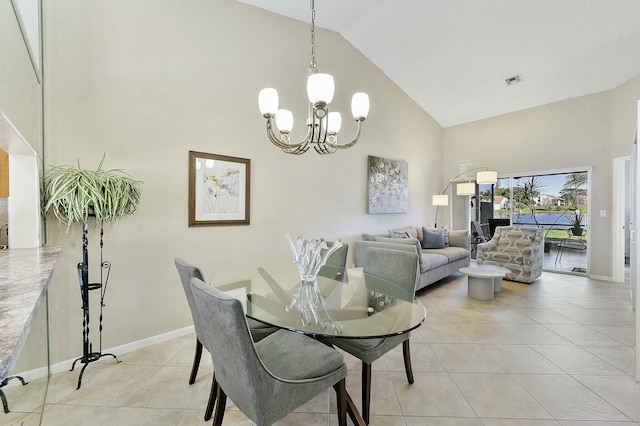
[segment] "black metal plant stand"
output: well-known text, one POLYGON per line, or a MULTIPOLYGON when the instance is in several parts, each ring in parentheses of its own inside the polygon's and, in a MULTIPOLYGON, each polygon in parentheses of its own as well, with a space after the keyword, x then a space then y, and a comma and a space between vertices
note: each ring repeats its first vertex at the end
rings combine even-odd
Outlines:
POLYGON ((111 353, 102 353, 102 332, 103 328, 102 324, 103 318, 104 299, 107 287, 111 267, 111 263, 103 260, 103 223, 101 223, 100 234, 100 259, 101 263, 100 282, 94 283, 89 283, 88 248, 88 217, 85 218, 82 228, 83 259, 81 263, 78 263, 77 268, 82 301, 83 321, 83 355, 74 361, 70 371, 73 371, 77 362, 80 361, 83 365, 78 378, 77 390, 81 388, 83 374, 87 366, 105 356, 112 356, 119 363, 118 357, 111 353), (99 346, 98 351, 93 351, 93 345, 90 339, 89 334, 90 330, 89 326, 90 318, 89 292, 93 290, 100 290, 99 342, 99 346))
POLYGON ((6 386, 10 380, 15 379, 19 379, 23 386, 29 384, 20 376, 10 376, 5 378, 1 383, 0 381, 0 399, 2 402, 4 413, 8 413, 10 412, 7 400, 5 395, 3 391, 2 392, 2 387, 6 386))

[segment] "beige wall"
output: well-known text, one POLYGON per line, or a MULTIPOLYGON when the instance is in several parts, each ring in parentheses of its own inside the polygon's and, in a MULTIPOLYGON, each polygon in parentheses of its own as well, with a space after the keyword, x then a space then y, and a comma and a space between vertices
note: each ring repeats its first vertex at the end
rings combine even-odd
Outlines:
POLYGON ((640 76, 637 76, 619 87, 612 91, 612 110, 611 114, 612 120, 612 158, 628 156, 631 154, 631 147, 636 129, 638 113, 638 102, 640 99, 640 76))
POLYGON ((456 174, 460 164, 472 160, 476 166, 486 166, 505 174, 541 171, 585 166, 592 167, 592 213, 590 218, 591 252, 591 274, 605 279, 612 276, 611 252, 612 236, 612 158, 619 156, 630 155, 636 120, 636 104, 640 96, 640 76, 611 91, 581 97, 449 128, 444 131, 444 154, 445 176, 456 174), (599 217, 601 209, 607 212, 606 217, 599 217))
MULTIPOLYGON (((215 277, 215 270, 291 259, 283 234, 346 239, 349 243, 365 231, 380 231, 410 223, 421 224, 433 215, 429 197, 441 187, 442 128, 338 34, 317 29, 317 60, 321 71, 333 73, 336 83, 335 108, 350 116, 350 94, 360 90, 369 92, 372 106, 359 143, 354 148, 331 156, 320 156, 311 151, 302 156, 286 155, 266 141, 264 120, 258 112, 257 97, 260 88, 271 86, 279 90, 281 103, 295 114, 294 139, 301 137, 302 114, 306 114, 305 75, 310 55, 308 25, 233 1, 221 0, 156 1, 105 1, 61 0, 47 3, 48 95, 47 164, 73 164, 79 159, 83 167, 96 167, 105 153, 105 168, 122 168, 144 183, 143 202, 139 213, 105 232, 105 258, 113 263, 105 310, 104 348, 108 348, 182 328, 192 323, 173 262, 177 255, 201 266, 208 277, 215 277), (252 159, 251 226, 187 228, 187 167, 189 149, 252 159), (366 176, 367 154, 409 161, 409 213, 394 215, 366 215, 366 176)), ((81 259, 81 235, 78 227, 66 234, 49 221, 49 243, 65 248, 52 285, 53 363, 81 355, 81 317, 76 265, 81 259)), ((92 281, 98 280, 96 232, 91 228, 92 281)), ((356 126, 345 117, 342 138, 350 138, 356 126)), ((97 337, 96 324, 91 331, 97 337)))

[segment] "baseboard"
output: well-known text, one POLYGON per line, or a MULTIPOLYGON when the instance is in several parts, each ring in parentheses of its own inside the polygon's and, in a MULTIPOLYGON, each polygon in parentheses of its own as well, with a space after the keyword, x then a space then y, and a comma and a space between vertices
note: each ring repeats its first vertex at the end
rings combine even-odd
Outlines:
MULTIPOLYGON (((150 346, 155 344, 160 343, 176 338, 195 333, 194 326, 191 326, 132 342, 103 350, 103 353, 111 353, 118 356, 150 346)), ((42 367, 16 374, 28 381, 39 379, 47 376, 47 367, 42 367)), ((76 358, 74 358, 51 365, 51 374, 57 373, 70 370, 71 367, 76 358)), ((11 380, 6 387, 16 386, 22 383, 18 380, 11 380)), ((79 362, 76 365, 76 371, 83 367, 79 362)))
POLYGON ((614 280, 612 276, 608 276, 594 275, 592 274, 588 277, 595 280, 611 282, 614 282, 614 280))

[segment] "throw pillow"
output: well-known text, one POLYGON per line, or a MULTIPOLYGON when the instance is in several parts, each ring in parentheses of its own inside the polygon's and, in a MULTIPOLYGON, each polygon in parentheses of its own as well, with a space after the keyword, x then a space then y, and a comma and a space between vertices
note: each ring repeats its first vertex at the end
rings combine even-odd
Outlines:
POLYGON ((440 249, 445 248, 444 232, 444 228, 442 228, 431 230, 423 227, 423 238, 421 247, 424 249, 440 249))
POLYGON ((405 233, 406 233, 410 234, 408 238, 414 238, 414 239, 418 238, 418 235, 415 228, 411 226, 406 226, 406 227, 389 230, 389 236, 392 237, 396 237, 396 235, 403 235, 399 237, 401 238, 405 238, 405 233))
POLYGON ((421 243, 423 239, 423 233, 421 225, 420 227, 416 227, 414 228, 416 232, 417 236, 417 238, 421 243))
POLYGON ((404 232, 397 230, 390 230, 389 233, 389 237, 392 238, 411 238, 410 234, 408 232, 404 232))

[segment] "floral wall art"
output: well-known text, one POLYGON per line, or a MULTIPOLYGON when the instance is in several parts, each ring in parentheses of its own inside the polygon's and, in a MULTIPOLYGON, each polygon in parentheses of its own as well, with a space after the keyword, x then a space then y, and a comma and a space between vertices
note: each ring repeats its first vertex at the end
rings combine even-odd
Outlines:
POLYGON ((401 160, 395 160, 372 156, 368 156, 368 213, 373 214, 396 213, 408 213, 408 163, 401 160))
POLYGON ((249 225, 250 160, 241 158, 189 151, 189 226, 206 225, 249 225))

